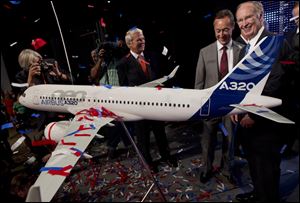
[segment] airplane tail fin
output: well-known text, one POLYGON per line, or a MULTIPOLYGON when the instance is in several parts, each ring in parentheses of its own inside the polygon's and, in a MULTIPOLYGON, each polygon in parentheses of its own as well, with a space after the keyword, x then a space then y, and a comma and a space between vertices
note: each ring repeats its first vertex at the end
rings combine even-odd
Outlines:
MULTIPOLYGON (((280 49, 283 40, 283 36, 267 36, 260 41, 224 78, 218 83, 214 86, 210 88, 211 94, 207 101, 204 102, 200 115, 208 116, 211 115, 219 116, 226 115, 232 111, 232 107, 229 106, 232 104, 240 104, 244 99, 248 93, 252 95, 261 95, 262 92, 272 68, 272 66, 276 59, 280 49), (215 108, 210 108, 211 105, 215 108)), ((197 112, 194 116, 197 116, 197 112)))
POLYGON ((255 94, 260 95, 262 92, 272 68, 272 66, 276 59, 278 54, 283 40, 283 36, 267 36, 260 41, 253 49, 253 50, 246 55, 221 81, 214 87, 216 92, 217 90, 219 94, 234 94, 240 97, 244 98, 247 93, 255 94))

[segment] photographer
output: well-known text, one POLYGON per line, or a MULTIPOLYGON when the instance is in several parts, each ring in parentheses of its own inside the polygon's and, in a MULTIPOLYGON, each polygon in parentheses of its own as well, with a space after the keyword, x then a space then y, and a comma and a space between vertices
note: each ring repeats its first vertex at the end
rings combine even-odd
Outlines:
MULTIPOLYGON (((19 64, 23 70, 19 72, 16 76, 16 81, 19 83, 26 83, 30 86, 41 84, 58 84, 65 83, 69 81, 69 76, 58 67, 58 62, 53 59, 47 59, 43 60, 42 56, 37 52, 30 49, 23 49, 19 55, 18 60, 19 64)), ((21 89, 23 92, 26 88, 21 89)))
MULTIPOLYGON (((22 69, 16 76, 16 83, 25 83, 29 84, 21 88, 19 94, 25 91, 28 86, 32 86, 42 84, 60 84, 69 83, 69 76, 62 70, 58 67, 58 63, 53 59, 43 59, 41 55, 37 52, 33 50, 29 49, 23 49, 19 55, 18 60, 19 64, 22 69)), ((45 126, 49 123, 53 121, 57 121, 57 114, 53 112, 37 112, 39 116, 38 122, 36 127, 39 131, 43 130, 45 126)), ((48 155, 49 151, 43 146, 39 147, 35 147, 31 146, 30 139, 28 143, 31 150, 35 155, 38 159, 38 161, 43 162, 43 157, 48 155)), ((26 124, 18 126, 20 130, 30 129, 32 126, 32 121, 28 117, 26 124)), ((36 140, 42 139, 42 133, 35 137, 36 140)), ((20 124, 22 123, 22 118, 18 117, 16 122, 20 124)), ((26 137, 26 133, 22 135, 26 137)))
MULTIPOLYGON (((104 42, 96 49, 91 52, 91 56, 95 65, 91 68, 91 77, 93 84, 98 85, 106 85, 119 86, 119 82, 117 69, 117 65, 122 57, 126 55, 127 51, 124 41, 120 40, 116 43, 112 42, 104 42)), ((120 123, 116 122, 114 128, 103 128, 105 135, 107 138, 107 156, 112 159, 118 157, 117 149, 119 142, 122 140, 125 146, 129 147, 130 143, 124 132, 120 123)))
POLYGON ((91 70, 91 78, 94 84, 99 85, 108 85, 119 86, 119 83, 117 71, 116 67, 118 62, 126 53, 124 47, 124 43, 121 39, 117 43, 111 42, 106 42, 102 43, 99 47, 91 52, 91 56, 93 60, 94 64, 94 65, 91 70))
MULTIPOLYGON (((37 52, 33 50, 29 49, 23 49, 19 55, 18 60, 19 64, 22 69, 16 76, 16 83, 26 83, 28 84, 21 88, 21 93, 25 91, 28 86, 32 86, 40 84, 64 84, 69 83, 69 76, 63 70, 58 67, 58 62, 53 59, 43 59, 41 55, 37 52)), ((55 113, 47 113, 47 122, 51 122, 51 119, 55 117, 55 113)), ((46 115, 46 113, 41 113, 42 117, 46 115)), ((41 118, 41 122, 42 120, 45 118, 41 118)), ((39 128, 42 127, 42 122, 41 125, 39 128)))

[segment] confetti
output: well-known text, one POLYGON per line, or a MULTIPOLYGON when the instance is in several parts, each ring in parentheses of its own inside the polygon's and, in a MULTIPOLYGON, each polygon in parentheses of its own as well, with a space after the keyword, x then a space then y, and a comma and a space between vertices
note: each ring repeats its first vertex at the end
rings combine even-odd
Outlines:
MULTIPOLYGON (((91 161, 83 160, 78 162, 78 169, 75 173, 71 173, 69 178, 65 181, 63 186, 58 192, 54 201, 76 201, 99 202, 122 202, 126 201, 135 202, 141 201, 147 191, 154 182, 144 169, 136 155, 129 154, 126 151, 114 160, 107 159, 107 157, 97 156, 94 154, 100 154, 94 148, 100 149, 103 151, 105 143, 100 143, 92 144, 88 150, 89 154, 94 157, 91 161)), ((223 182, 214 177, 210 183, 204 185, 200 183, 199 178, 201 170, 202 162, 199 155, 180 160, 178 168, 173 168, 162 162, 159 166, 160 170, 155 177, 162 192, 168 202, 172 202, 177 201, 181 202, 185 201, 192 202, 204 201, 223 200, 221 195, 219 196, 216 194, 221 194, 226 190, 230 190, 233 186, 223 182)), ((162 201, 158 190, 155 185, 149 192, 145 200, 147 202, 158 202, 162 201)), ((177 149, 182 155, 189 150, 180 144, 177 149)), ((188 134, 194 134, 189 132, 188 134)))

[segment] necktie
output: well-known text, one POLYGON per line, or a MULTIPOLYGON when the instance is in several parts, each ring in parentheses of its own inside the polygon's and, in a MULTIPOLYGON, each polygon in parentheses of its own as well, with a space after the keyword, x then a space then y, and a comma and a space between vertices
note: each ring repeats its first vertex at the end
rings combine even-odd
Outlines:
POLYGON ((247 43, 245 50, 245 56, 247 54, 250 48, 250 43, 247 43))
POLYGON ((223 78, 228 72, 228 62, 227 51, 226 53, 227 47, 225 46, 222 47, 223 52, 221 57, 220 68, 221 78, 223 78))
POLYGON ((138 57, 138 61, 145 75, 148 76, 148 73, 147 64, 150 64, 146 61, 145 61, 143 56, 139 55, 138 57))

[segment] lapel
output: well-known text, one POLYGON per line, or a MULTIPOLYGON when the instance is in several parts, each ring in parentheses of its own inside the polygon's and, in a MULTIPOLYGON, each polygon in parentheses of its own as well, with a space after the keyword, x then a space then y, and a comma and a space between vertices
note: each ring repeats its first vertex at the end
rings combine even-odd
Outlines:
POLYGON ((218 61, 218 51, 217 42, 214 42, 211 47, 211 49, 210 49, 208 54, 209 60, 209 61, 213 61, 213 67, 211 67, 211 68, 214 73, 216 80, 219 81, 220 77, 220 69, 218 61))
POLYGON ((234 41, 232 42, 233 44, 232 43, 233 49, 233 68, 239 61, 239 55, 242 48, 242 45, 240 45, 234 41))
POLYGON ((148 78, 151 79, 152 77, 152 71, 150 63, 151 63, 151 60, 147 54, 148 53, 144 54, 144 59, 145 59, 148 72, 148 78))
MULTIPOLYGON (((260 40, 266 36, 268 36, 275 35, 273 34, 265 29, 264 29, 256 43, 257 44, 260 40)), ((244 46, 241 51, 239 55, 241 56, 238 58, 242 59, 245 55, 246 46, 244 46)))
POLYGON ((219 70, 218 57, 217 47, 217 43, 215 42, 214 42, 208 47, 204 56, 206 58, 205 61, 205 65, 209 70, 214 72, 218 74, 219 70))
POLYGON ((264 29, 256 43, 256 44, 263 38, 267 36, 268 36, 275 35, 273 34, 265 29, 264 29))

